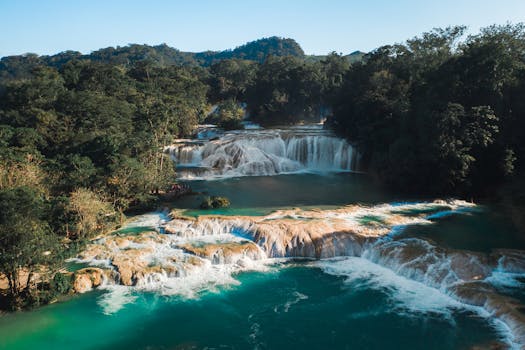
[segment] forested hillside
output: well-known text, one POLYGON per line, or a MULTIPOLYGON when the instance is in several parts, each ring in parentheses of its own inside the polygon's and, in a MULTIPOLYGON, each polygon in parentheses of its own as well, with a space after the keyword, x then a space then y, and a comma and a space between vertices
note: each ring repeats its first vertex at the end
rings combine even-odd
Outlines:
POLYGON ((0 270, 12 283, 10 307, 19 307, 36 295, 31 288, 19 289, 20 265, 30 273, 36 265, 57 263, 81 242, 119 224, 126 210, 154 206, 159 194, 175 181, 174 164, 162 151, 174 138, 191 135, 197 123, 212 121, 228 129, 242 128, 240 103, 245 103, 251 119, 264 125, 278 125, 319 120, 321 116, 329 116, 327 125, 354 144, 360 152, 363 169, 391 188, 411 193, 486 198, 507 205, 517 223, 523 223, 525 156, 525 33, 523 25, 488 27, 476 35, 465 37, 463 26, 435 30, 401 44, 381 47, 359 59, 333 53, 319 58, 307 57, 295 41, 273 37, 252 42, 230 51, 197 53, 184 53, 166 46, 131 45, 123 48, 105 48, 86 55, 70 51, 51 56, 28 55, 5 57, 0 60, 0 264, 0 270), (213 115, 207 115, 214 104, 220 106, 213 115))
POLYGON ((494 193, 495 188, 517 173, 522 173, 525 165, 525 105, 522 100, 525 95, 525 34, 523 26, 488 27, 479 34, 463 39, 464 27, 456 27, 430 32, 401 44, 382 47, 369 54, 365 63, 352 66, 346 75, 334 106, 334 113, 331 124, 334 129, 358 145, 368 169, 390 185, 410 191, 436 193, 467 193, 474 196, 494 193))
POLYGON ((199 52, 199 53, 181 51, 164 44, 153 46, 148 45, 132 44, 125 46, 110 47, 97 50, 89 54, 85 54, 75 51, 67 51, 48 56, 39 56, 32 54, 4 57, 0 62, 0 69, 3 77, 16 76, 24 73, 24 70, 36 65, 47 65, 59 68, 66 63, 72 60, 89 60, 108 64, 129 66, 139 61, 148 61, 157 66, 164 67, 172 65, 195 66, 208 66, 225 59, 241 59, 255 61, 261 63, 269 56, 292 56, 302 58, 306 57, 303 50, 295 40, 285 38, 271 37, 261 39, 247 43, 232 50, 199 52))

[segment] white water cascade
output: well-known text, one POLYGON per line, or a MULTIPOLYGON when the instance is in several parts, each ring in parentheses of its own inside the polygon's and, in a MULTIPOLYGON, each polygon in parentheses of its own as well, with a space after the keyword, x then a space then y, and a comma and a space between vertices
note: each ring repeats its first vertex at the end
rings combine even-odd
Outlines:
POLYGON ((320 125, 284 129, 263 129, 239 131, 226 133, 212 140, 180 140, 168 148, 169 152, 180 167, 186 168, 186 171, 179 169, 179 176, 183 178, 217 178, 243 176, 265 176, 285 173, 304 172, 322 172, 351 171, 356 169, 357 154, 349 143, 327 131, 322 129, 320 125))

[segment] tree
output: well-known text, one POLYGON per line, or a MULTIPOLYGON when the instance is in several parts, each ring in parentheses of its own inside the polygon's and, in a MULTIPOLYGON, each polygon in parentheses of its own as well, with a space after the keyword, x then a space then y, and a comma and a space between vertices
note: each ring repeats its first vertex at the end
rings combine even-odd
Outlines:
POLYGON ((258 65, 251 61, 235 59, 230 60, 222 60, 210 67, 211 78, 209 79, 210 89, 209 94, 211 101, 218 101, 232 99, 239 102, 244 101, 247 89, 252 85, 256 75, 258 65))
POLYGON ((116 218, 115 211, 111 204, 103 199, 100 195, 86 188, 79 188, 71 193, 69 200, 68 211, 72 213, 74 217, 74 226, 69 229, 68 236, 71 238, 89 238, 98 232, 102 232, 113 226, 116 218))
POLYGON ((238 103, 233 100, 229 99, 224 101, 219 104, 214 112, 208 117, 206 121, 210 123, 215 124, 224 130, 228 130, 243 129, 244 127, 241 122, 242 122, 244 115, 244 110, 238 103))
POLYGON ((342 86, 343 86, 345 74, 349 71, 350 65, 348 61, 345 57, 334 52, 325 57, 325 59, 321 61, 321 68, 323 76, 323 80, 322 93, 324 102, 327 106, 332 104, 342 86))
POLYGON ((270 56, 260 67, 254 82, 247 94, 247 103, 251 118, 258 122, 266 125, 277 124, 292 124, 301 121, 318 121, 320 114, 322 86, 322 75, 319 63, 307 63, 297 58, 289 56, 285 57, 278 57, 270 56))
POLYGON ((47 223, 43 220, 44 212, 44 203, 41 195, 29 187, 19 187, 8 189, 0 190, 0 272, 7 278, 9 286, 8 297, 11 307, 15 309, 22 307, 22 294, 30 294, 36 287, 34 279, 35 273, 42 272, 45 264, 49 270, 52 262, 60 258, 60 248, 57 238, 51 231, 47 223))

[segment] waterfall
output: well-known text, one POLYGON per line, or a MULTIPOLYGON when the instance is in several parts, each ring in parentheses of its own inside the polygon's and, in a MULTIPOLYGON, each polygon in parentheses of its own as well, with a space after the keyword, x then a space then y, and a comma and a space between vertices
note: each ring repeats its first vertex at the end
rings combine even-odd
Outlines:
POLYGON ((270 130, 250 130, 227 133, 212 140, 205 141, 181 140, 169 147, 168 150, 179 167, 186 168, 197 167, 178 172, 182 178, 216 178, 240 176, 265 176, 306 171, 323 172, 351 171, 356 169, 356 161, 357 155, 352 146, 347 142, 318 127, 308 127, 306 128, 274 129, 270 130))
MULTIPOLYGON (((407 308, 430 313, 445 312, 447 308, 463 308, 468 309, 487 319, 507 334, 506 342, 516 349, 525 344, 525 322, 521 310, 525 307, 521 301, 512 297, 512 290, 523 290, 525 278, 525 253, 519 250, 497 249, 487 252, 466 251, 439 246, 428 239, 403 235, 403 228, 412 225, 432 225, 436 223, 430 219, 453 214, 467 215, 477 209, 473 204, 456 200, 427 202, 382 204, 374 206, 352 205, 335 209, 313 210, 283 209, 264 216, 224 216, 176 217, 164 224, 161 213, 146 214, 127 227, 165 228, 166 235, 151 230, 134 235, 111 235, 92 242, 74 261, 105 269, 84 269, 75 276, 75 289, 88 290, 95 286, 93 274, 98 274, 100 288, 116 291, 115 298, 124 302, 134 297, 121 288, 125 285, 133 290, 157 291, 163 294, 192 296, 200 290, 216 286, 238 283, 233 275, 241 271, 265 270, 273 258, 301 258, 322 259, 314 264, 328 273, 343 276, 350 280, 366 279, 370 285, 391 289, 407 308)), ((111 313, 118 309, 112 298, 104 312, 111 313)))

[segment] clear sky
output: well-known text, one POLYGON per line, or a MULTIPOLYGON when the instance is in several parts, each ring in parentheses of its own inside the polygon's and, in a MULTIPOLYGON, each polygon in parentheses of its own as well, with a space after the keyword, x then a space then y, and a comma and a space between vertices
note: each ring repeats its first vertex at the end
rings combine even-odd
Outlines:
POLYGON ((235 47, 252 40, 273 35, 295 38, 307 54, 325 54, 333 51, 348 53, 357 50, 368 51, 385 44, 400 42, 436 27, 458 24, 468 25, 470 33, 490 24, 525 21, 525 0, 297 0, 144 0, 0 0, 0 56, 26 53, 51 54, 70 49, 88 53, 99 48, 134 43, 158 44, 164 43, 184 51, 222 50, 235 47))

